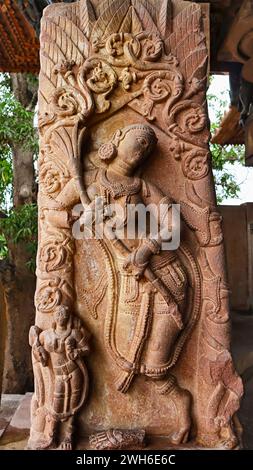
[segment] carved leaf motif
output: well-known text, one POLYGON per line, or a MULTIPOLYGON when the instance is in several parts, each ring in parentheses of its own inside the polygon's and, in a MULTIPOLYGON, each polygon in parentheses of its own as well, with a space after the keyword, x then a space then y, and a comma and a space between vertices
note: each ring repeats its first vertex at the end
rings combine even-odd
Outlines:
POLYGON ((158 26, 163 39, 165 39, 171 34, 172 30, 172 7, 171 0, 163 0, 161 6, 158 19, 158 26))
POLYGON ((148 32, 152 34, 156 34, 160 36, 159 32, 157 28, 151 15, 148 10, 149 6, 148 2, 142 2, 139 0, 132 0, 132 3, 141 21, 143 28, 143 30, 147 30, 148 32))
POLYGON ((105 38, 116 31, 118 32, 120 28, 120 26, 124 20, 130 6, 130 0, 126 0, 122 5, 113 16, 106 29, 104 35, 105 38))
POLYGON ((130 7, 120 27, 119 32, 127 33, 131 33, 132 29, 132 7, 130 7))
POLYGON ((95 13, 92 5, 89 0, 81 0, 80 3, 80 29, 84 32, 85 36, 89 39, 92 31, 93 23, 95 23, 96 19, 95 13))
POLYGON ((141 22, 135 10, 131 7, 132 9, 132 34, 137 34, 143 31, 143 27, 141 22))
POLYGON ((179 61, 181 70, 185 78, 189 80, 198 75, 199 68, 204 66, 207 54, 204 35, 201 31, 201 7, 196 5, 191 5, 178 14, 173 23, 173 32, 165 42, 166 47, 176 56, 179 61))
POLYGON ((54 66, 54 62, 50 59, 46 52, 47 52, 46 47, 41 54, 40 60, 41 70, 41 74, 43 74, 43 80, 45 80, 46 78, 45 89, 47 89, 48 90, 47 95, 48 96, 53 93, 54 90, 57 85, 57 75, 53 74, 51 72, 54 66))
POLYGON ((105 11, 109 9, 112 3, 112 0, 106 0, 99 2, 99 5, 97 6, 96 7, 97 18, 99 18, 105 11))
MULTIPOLYGON (((79 28, 67 18, 59 16, 53 20, 49 17, 44 23, 43 21, 42 35, 44 35, 43 47, 42 52, 47 54, 46 55, 50 58, 54 65, 55 65, 64 60, 74 61, 78 64, 83 63, 84 57, 88 57, 89 43, 79 28)), ((50 79, 50 75, 46 74, 50 79)), ((52 74, 51 70, 50 74, 52 74)))
MULTIPOLYGON (((49 101, 47 97, 45 96, 41 90, 39 90, 38 95, 39 109, 42 109, 40 110, 47 108, 48 104, 49 106, 49 101)), ((49 85, 49 90, 51 86, 51 82, 49 85)), ((47 81, 47 77, 45 77, 45 81, 47 81)))
POLYGON ((64 49, 67 41, 66 35, 61 31, 59 29, 56 25, 48 20, 45 26, 45 32, 47 36, 45 38, 43 44, 42 52, 46 54, 51 60, 55 65, 61 60, 65 59, 64 49), (56 41, 57 32, 59 32, 59 36, 57 42, 56 41))
POLYGON ((74 61, 78 64, 82 64, 89 51, 89 43, 85 36, 75 24, 66 17, 62 16, 52 18, 47 16, 42 22, 42 37, 41 60, 41 70, 54 87, 58 87, 63 85, 61 76, 54 74, 54 67, 64 61, 74 61))
POLYGON ((41 61, 41 68, 43 72, 55 87, 61 86, 58 80, 62 78, 53 73, 53 70, 56 64, 61 61, 65 60, 65 59, 64 55, 59 47, 51 42, 44 42, 44 47, 42 52, 44 56, 45 56, 43 61, 41 61))
POLYGON ((58 8, 57 13, 61 16, 66 17, 72 22, 77 25, 79 25, 79 7, 78 3, 74 3, 70 5, 63 4, 59 5, 58 4, 58 8))
MULTIPOLYGON (((80 59, 82 63, 83 57, 87 58, 89 54, 89 42, 80 29, 72 22, 67 19, 68 18, 59 17, 59 21, 58 23, 61 28, 66 32, 67 32, 67 36, 71 39, 72 45, 71 43, 72 50, 76 49, 81 54, 81 58, 80 59)), ((69 60, 75 60, 74 56, 73 58, 69 57, 69 60)), ((69 51, 69 55, 70 57, 70 53, 69 51)))
POLYGON ((74 252, 74 244, 72 239, 66 234, 62 232, 52 231, 49 230, 46 239, 41 243, 40 258, 46 272, 58 271, 64 269, 71 269, 71 257, 74 252))
POLYGON ((51 144, 52 148, 56 153, 60 150, 61 156, 61 158, 65 160, 66 163, 70 162, 71 158, 74 154, 73 144, 72 141, 71 137, 67 131, 65 127, 61 127, 53 133, 51 144))
POLYGON ((95 43, 103 38, 107 29, 108 29, 111 22, 111 26, 112 32, 117 32, 119 29, 122 22, 124 18, 124 13, 117 14, 123 5, 126 4, 127 8, 125 11, 125 15, 127 10, 130 5, 130 0, 118 0, 108 1, 106 0, 101 7, 102 12, 93 27, 91 35, 91 42, 95 43), (103 5, 104 9, 102 10, 103 5))
POLYGON ((206 74, 202 72, 205 70, 208 58, 206 48, 201 48, 189 54, 181 63, 181 72, 183 73, 184 77, 188 77, 189 82, 193 77, 194 77, 202 79, 204 75, 206 74))
POLYGON ((157 15, 157 8, 154 8, 152 4, 147 0, 132 0, 132 5, 135 6, 135 4, 142 4, 151 17, 153 21, 156 21, 157 15))
POLYGON ((193 31, 197 32, 200 26, 201 16, 201 7, 198 5, 194 4, 185 8, 178 14, 174 20, 174 26, 173 30, 176 32, 177 30, 182 37, 186 35, 188 31, 189 32, 193 31), (189 28, 188 30, 186 29, 189 28))

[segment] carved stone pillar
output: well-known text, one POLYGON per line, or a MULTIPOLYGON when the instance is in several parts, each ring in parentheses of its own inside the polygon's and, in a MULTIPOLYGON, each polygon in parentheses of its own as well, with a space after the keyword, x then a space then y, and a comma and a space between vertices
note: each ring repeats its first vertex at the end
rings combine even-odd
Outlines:
MULTIPOLYGON (((225 271, 221 218, 217 211, 209 150, 209 131, 206 105, 207 51, 207 23, 200 5, 182 0, 104 0, 83 0, 71 4, 53 5, 45 9, 41 29, 40 118, 40 169, 39 222, 40 230, 37 268, 36 325, 30 333, 35 375, 35 392, 32 404, 32 426, 29 448, 71 448, 74 420, 79 419, 77 440, 92 434, 90 445, 97 448, 121 448, 142 445, 145 431, 149 436, 167 436, 167 442, 179 446, 189 441, 208 447, 234 448, 237 444, 233 421, 242 393, 242 383, 234 369, 229 349, 229 293, 225 271), (73 207, 77 204, 95 204, 98 195, 105 205, 104 222, 111 222, 110 204, 119 204, 124 234, 128 204, 157 208, 166 204, 171 229, 172 203, 181 204, 181 244, 172 250, 163 250, 163 231, 155 239, 150 231, 145 237, 109 236, 108 226, 100 239, 93 228, 90 237, 81 236, 73 207)), ((84 232, 88 218, 83 217, 84 232)))

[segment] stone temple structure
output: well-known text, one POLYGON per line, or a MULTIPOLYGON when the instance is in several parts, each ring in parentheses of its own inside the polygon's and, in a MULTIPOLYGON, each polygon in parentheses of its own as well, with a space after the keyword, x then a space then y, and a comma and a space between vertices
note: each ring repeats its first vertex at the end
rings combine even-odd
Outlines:
POLYGON ((71 448, 85 437, 90 437, 90 447, 99 449, 143 446, 145 435, 151 447, 154 440, 164 435, 166 445, 183 446, 190 442, 192 446, 231 449, 239 445, 233 420, 242 396, 242 383, 233 366, 230 350, 228 292, 220 215, 217 210, 208 144, 209 133, 206 103, 206 85, 208 70, 208 11, 206 6, 180 0, 81 0, 75 3, 49 5, 45 10, 41 26, 41 64, 39 98, 40 155, 39 166, 39 245, 37 262, 36 321, 30 332, 35 382, 35 391, 32 401, 32 426, 28 445, 30 449, 71 448), (129 220, 128 205, 150 208, 151 217, 159 213, 157 235, 150 229, 143 235, 137 224, 135 238, 126 231, 129 220), (181 241, 175 247, 167 234, 180 226, 181 241), (90 223, 97 208, 97 201, 103 204, 100 224, 90 223), (181 205, 176 218, 173 204, 181 205), (103 236, 98 235, 101 225, 104 229, 103 236), (117 217, 111 207, 118 207, 117 217))

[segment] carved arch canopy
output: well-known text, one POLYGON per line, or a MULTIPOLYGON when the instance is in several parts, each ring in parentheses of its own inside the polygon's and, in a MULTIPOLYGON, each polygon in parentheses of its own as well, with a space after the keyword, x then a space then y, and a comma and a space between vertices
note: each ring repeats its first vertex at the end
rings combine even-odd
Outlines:
MULTIPOLYGON (((221 219, 216 206, 208 144, 209 134, 206 100, 206 86, 208 59, 205 10, 195 3, 178 0, 103 0, 82 0, 69 4, 53 5, 45 9, 41 27, 41 65, 39 99, 40 155, 40 223, 36 298, 37 316, 36 323, 41 330, 49 329, 55 308, 63 304, 76 311, 96 336, 96 322, 100 322, 106 347, 104 354, 111 354, 110 336, 112 327, 107 314, 103 320, 101 312, 109 309, 114 287, 109 252, 93 240, 89 243, 73 241, 71 215, 73 206, 79 202, 85 204, 90 202, 87 192, 90 175, 103 167, 97 156, 99 146, 109 140, 122 124, 147 123, 154 129, 158 138, 158 148, 142 172, 142 178, 150 180, 180 205, 184 226, 182 245, 179 257, 187 273, 189 288, 187 323, 176 344, 173 359, 168 368, 173 368, 173 373, 191 393, 196 404, 196 425, 199 442, 209 446, 218 445, 223 439, 232 446, 231 418, 237 409, 242 391, 240 380, 233 369, 229 349, 229 327, 228 290, 225 272, 221 219), (227 364, 231 364, 229 377, 224 377, 227 364), (189 349, 193 366, 189 364, 189 349)), ((84 416, 85 423, 94 428, 89 410, 84 416)), ((154 425, 155 432, 165 432, 159 424, 154 425)), ((172 387, 170 383, 161 392, 162 396, 172 387)), ((46 380, 40 370, 40 380, 46 380)), ((116 424, 108 422, 108 427, 116 424)))

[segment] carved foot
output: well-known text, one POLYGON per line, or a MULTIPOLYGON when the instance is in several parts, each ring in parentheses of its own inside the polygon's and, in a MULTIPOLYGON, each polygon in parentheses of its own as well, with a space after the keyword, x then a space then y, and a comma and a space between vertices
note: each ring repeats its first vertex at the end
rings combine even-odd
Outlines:
POLYGON ((191 416, 190 412, 191 408, 191 394, 187 390, 176 388, 171 392, 170 396, 174 403, 175 403, 178 415, 179 426, 179 430, 170 436, 170 442, 175 445, 184 444, 188 441, 191 424, 191 416))
POLYGON ((228 426, 222 428, 214 433, 210 433, 200 434, 197 438, 197 442, 201 447, 215 448, 227 450, 232 450, 240 447, 240 442, 238 438, 232 429, 230 425, 226 425, 228 426))
POLYGON ((177 431, 170 435, 169 438, 171 444, 176 445, 184 444, 188 441, 191 424, 191 405, 192 397, 190 393, 186 390, 179 387, 176 379, 173 375, 169 375, 168 377, 162 380, 157 384, 158 392, 162 395, 166 395, 173 403, 175 407, 177 415, 178 421, 177 431))
POLYGON ((222 428, 221 431, 221 445, 224 449, 229 450, 235 449, 239 444, 238 438, 237 437, 232 428, 230 424, 228 424, 222 428))
POLYGON ((28 450, 47 450, 56 448, 56 444, 54 439, 42 440, 34 441, 29 440, 27 447, 28 450))
POLYGON ((90 436, 89 440, 91 447, 97 450, 108 450, 123 449, 137 447, 144 447, 145 431, 143 430, 132 431, 118 430, 109 430, 107 431, 103 431, 96 434, 90 436))
POLYGON ((72 440, 73 439, 67 438, 65 439, 61 442, 59 447, 57 448, 60 450, 71 450, 73 449, 72 440))
POLYGON ((189 435, 189 429, 183 429, 175 433, 170 436, 170 440, 171 444, 176 445, 178 445, 187 443, 189 435))
POLYGON ((236 437, 234 435, 234 438, 225 439, 224 441, 221 441, 221 445, 223 449, 230 450, 235 449, 238 445, 238 441, 236 437))

